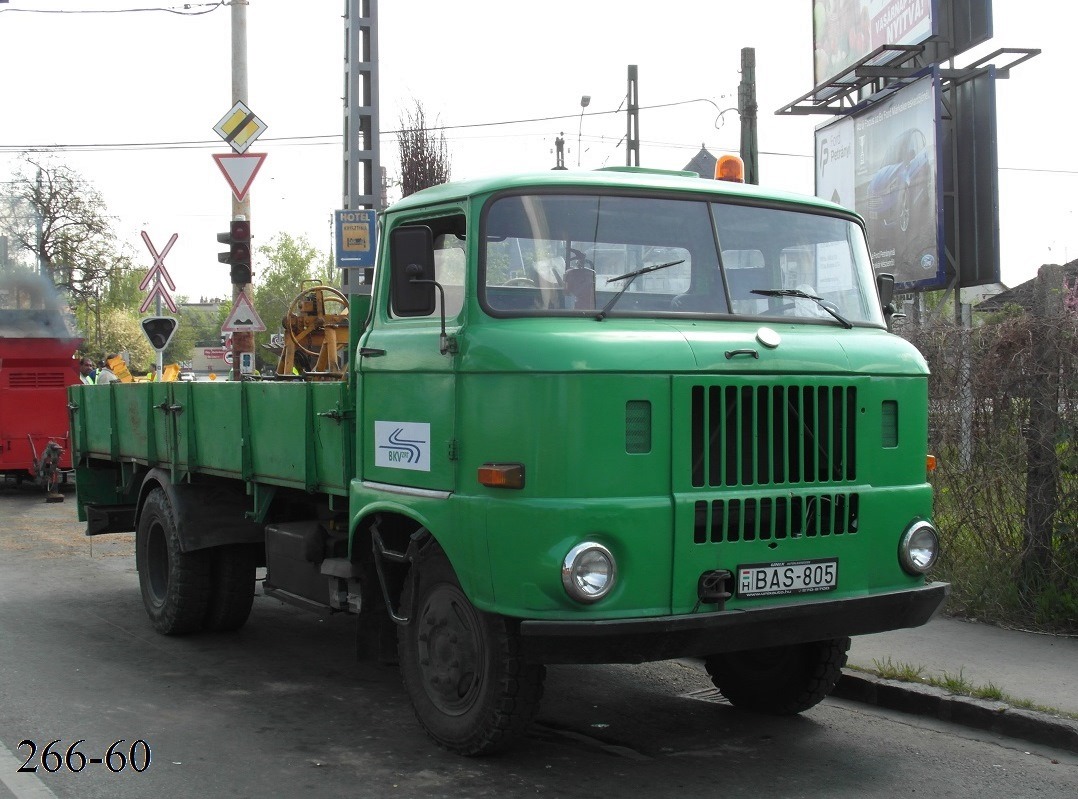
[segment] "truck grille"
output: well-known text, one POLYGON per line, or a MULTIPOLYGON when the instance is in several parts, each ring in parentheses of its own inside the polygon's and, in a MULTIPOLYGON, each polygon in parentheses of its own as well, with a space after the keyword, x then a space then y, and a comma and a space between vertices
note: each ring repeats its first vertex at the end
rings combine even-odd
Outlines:
POLYGON ((857 533, 859 502, 858 493, 836 493, 805 496, 781 496, 760 498, 699 500, 694 503, 694 542, 699 544, 852 534, 857 533))
POLYGON ((693 487, 715 487, 820 484, 855 480, 856 423, 857 403, 856 388, 852 386, 722 385, 704 386, 691 386, 691 481, 693 487))

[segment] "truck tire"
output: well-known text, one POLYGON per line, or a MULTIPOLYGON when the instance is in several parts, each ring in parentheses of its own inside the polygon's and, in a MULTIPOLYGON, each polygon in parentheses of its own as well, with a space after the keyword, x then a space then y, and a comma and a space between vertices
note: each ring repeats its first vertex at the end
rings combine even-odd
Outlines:
POLYGON ((536 714, 542 694, 545 669, 540 665, 527 663, 520 655, 519 636, 511 619, 478 611, 465 596, 446 556, 437 544, 431 544, 415 564, 417 583, 413 597, 413 579, 407 578, 401 605, 410 616, 410 624, 398 627, 398 654, 403 681, 418 720, 430 738, 445 749, 466 756, 482 755, 505 749, 524 732, 536 714))
POLYGON ((713 683, 734 706, 747 710, 775 715, 794 715, 815 706, 831 692, 841 675, 851 640, 847 638, 712 655, 704 663, 713 683))
POLYGON ((155 629, 164 635, 180 635, 199 631, 203 627, 211 594, 211 559, 207 551, 182 553, 172 508, 164 491, 159 488, 150 492, 144 504, 136 533, 136 563, 144 605, 155 629))
POLYGON ((209 551, 212 562, 210 580, 211 595, 203 627, 208 631, 229 632, 242 628, 248 619, 252 609, 254 596, 257 553, 253 545, 246 544, 234 544, 215 547, 209 551))

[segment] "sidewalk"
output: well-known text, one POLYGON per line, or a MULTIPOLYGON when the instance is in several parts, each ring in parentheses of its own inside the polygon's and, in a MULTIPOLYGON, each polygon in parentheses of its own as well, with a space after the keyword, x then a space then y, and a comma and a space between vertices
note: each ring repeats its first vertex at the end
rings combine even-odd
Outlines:
POLYGON ((877 671, 877 665, 923 667, 922 675, 929 678, 960 677, 976 689, 993 685, 1013 700, 1024 700, 1065 713, 1078 714, 1078 638, 1066 638, 1007 630, 989 625, 938 617, 922 627, 854 637, 844 675, 833 695, 915 713, 925 714, 1078 752, 1078 721, 1041 711, 1025 711, 1012 708, 1000 702, 957 697, 938 688, 877 678, 848 667, 877 671))

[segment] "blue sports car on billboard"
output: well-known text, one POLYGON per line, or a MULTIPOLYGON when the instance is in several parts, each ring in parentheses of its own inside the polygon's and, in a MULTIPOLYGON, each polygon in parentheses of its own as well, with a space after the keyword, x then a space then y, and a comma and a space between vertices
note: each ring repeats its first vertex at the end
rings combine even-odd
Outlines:
POLYGON ((868 218, 871 228, 886 239, 893 247, 897 238, 909 233, 912 221, 920 212, 922 220, 934 207, 932 184, 932 158, 925 133, 918 128, 909 128, 893 141, 881 166, 871 178, 868 188, 868 218))

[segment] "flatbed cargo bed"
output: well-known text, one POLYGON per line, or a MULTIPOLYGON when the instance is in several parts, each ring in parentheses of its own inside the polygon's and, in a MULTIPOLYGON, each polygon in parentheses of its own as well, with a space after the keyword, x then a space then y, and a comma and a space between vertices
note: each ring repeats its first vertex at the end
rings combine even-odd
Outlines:
POLYGON ((114 384, 103 386, 75 386, 70 389, 72 428, 76 433, 75 447, 79 457, 168 468, 176 481, 186 473, 213 475, 346 497, 349 477, 354 471, 353 419, 347 385, 342 382, 256 381, 234 382, 183 382, 114 384))

